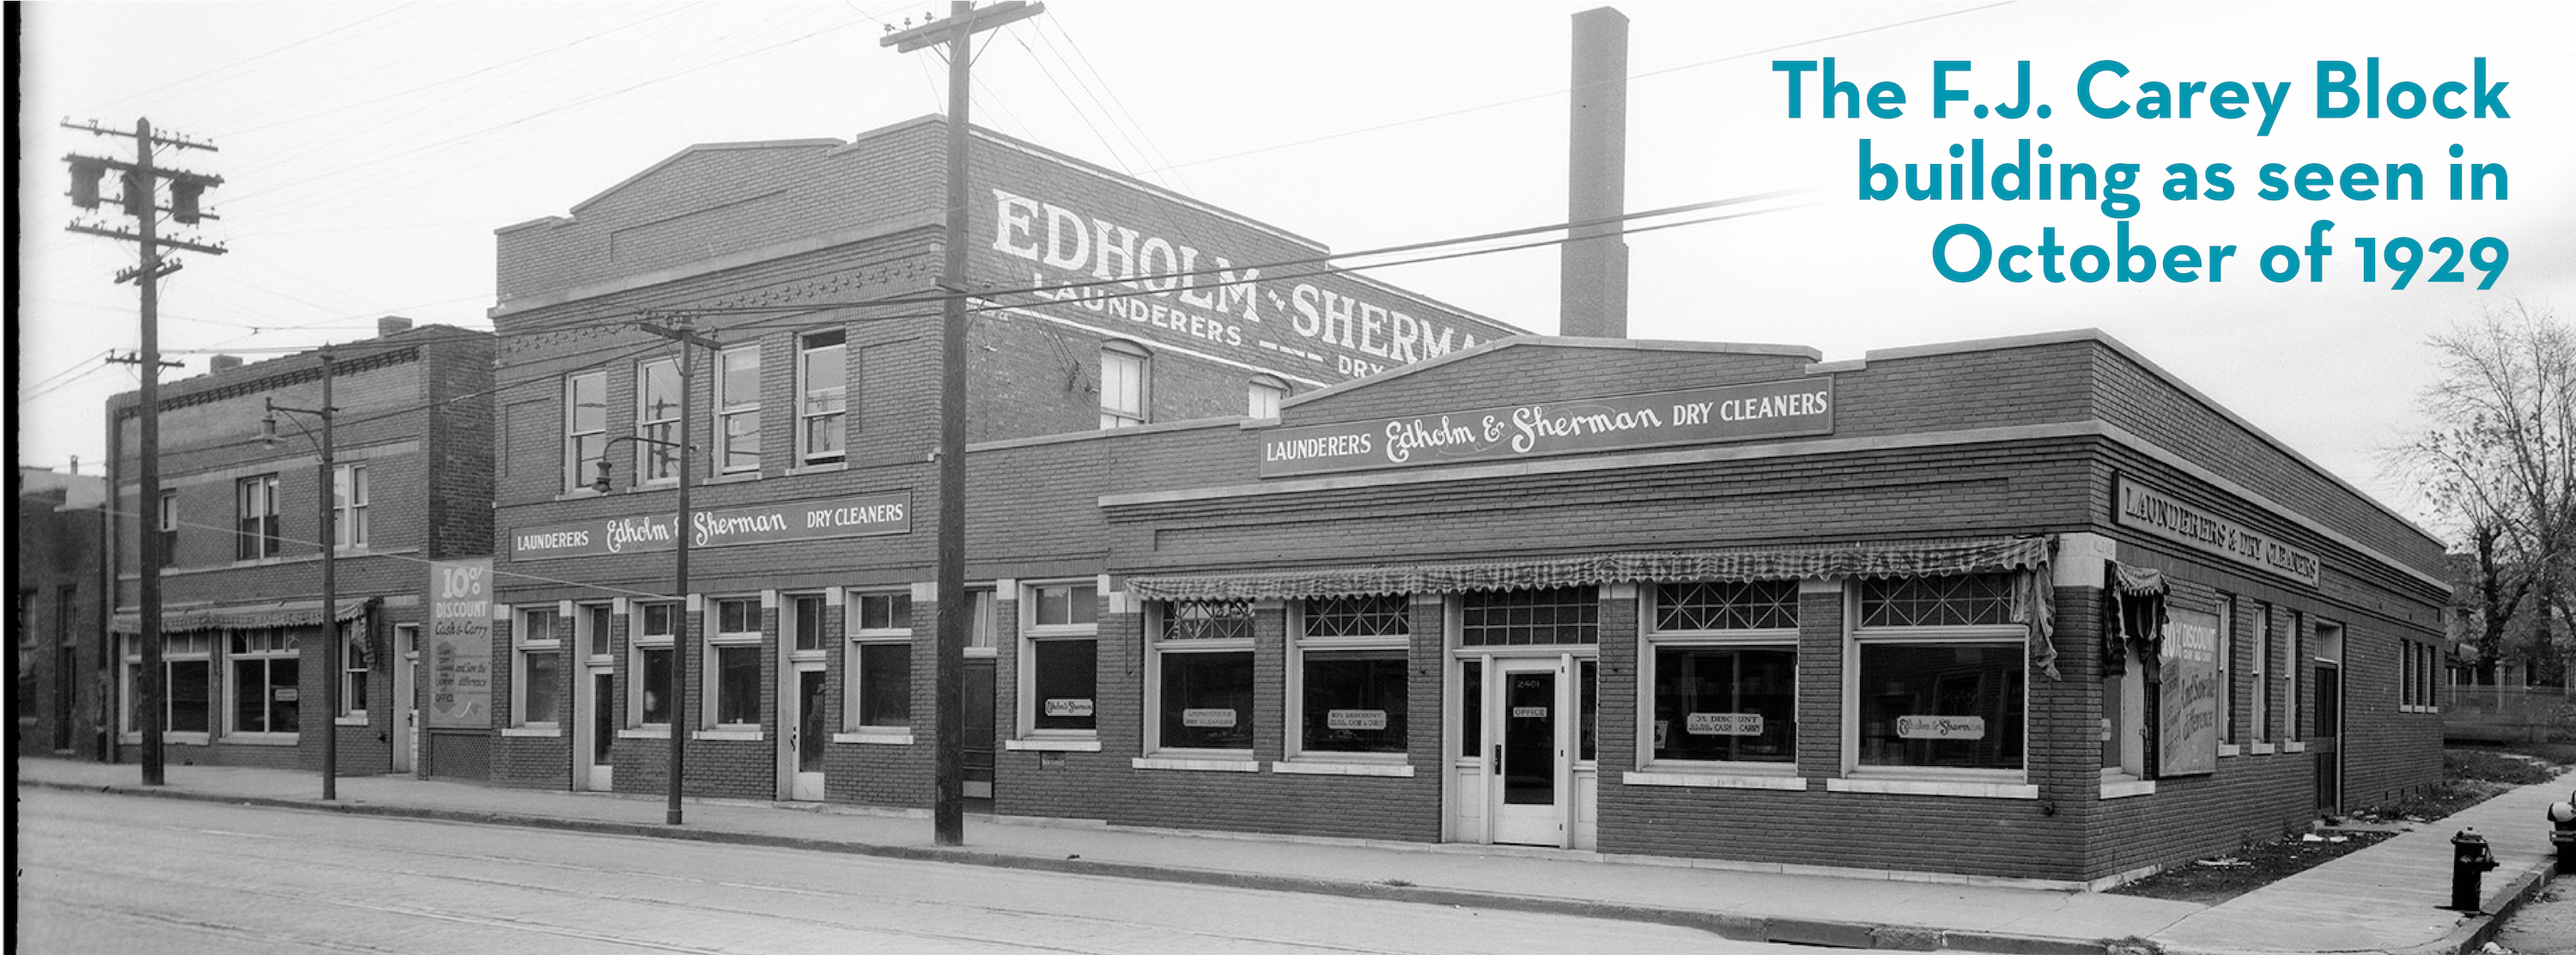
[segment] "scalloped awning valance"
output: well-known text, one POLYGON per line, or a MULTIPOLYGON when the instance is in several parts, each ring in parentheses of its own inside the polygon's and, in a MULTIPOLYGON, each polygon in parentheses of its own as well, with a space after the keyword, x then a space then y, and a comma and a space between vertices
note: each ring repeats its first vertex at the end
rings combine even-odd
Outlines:
MULTIPOLYGON (((320 622, 320 601, 307 600, 163 610, 159 628, 162 634, 203 630, 220 630, 315 626, 320 622)), ((364 615, 374 598, 349 598, 339 601, 336 619, 343 622, 357 619, 364 615)), ((122 634, 141 633, 138 612, 120 612, 114 616, 110 630, 122 634)))

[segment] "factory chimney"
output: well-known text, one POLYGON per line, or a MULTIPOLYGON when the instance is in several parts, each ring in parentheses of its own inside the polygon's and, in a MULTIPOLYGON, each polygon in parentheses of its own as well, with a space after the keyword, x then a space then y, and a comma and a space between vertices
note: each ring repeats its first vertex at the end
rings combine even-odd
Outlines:
POLYGON ((1560 334, 1568 336, 1626 338, 1628 253, 1617 217, 1624 215, 1625 125, 1628 19, 1613 7, 1602 7, 1573 15, 1569 220, 1576 223, 1562 248, 1560 334))

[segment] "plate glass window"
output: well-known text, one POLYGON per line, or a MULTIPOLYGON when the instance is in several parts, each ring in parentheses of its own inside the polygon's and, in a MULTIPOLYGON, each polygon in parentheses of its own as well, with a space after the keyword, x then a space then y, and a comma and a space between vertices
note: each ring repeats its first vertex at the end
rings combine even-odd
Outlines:
POLYGON ((1853 682, 1858 733, 1857 766, 2022 770, 2026 626, 2013 621, 2012 573, 1992 573, 1908 578, 1863 578, 1858 581, 1860 626, 1855 632, 1857 665, 1853 682))
POLYGON ((850 658, 853 673, 849 683, 856 688, 851 700, 851 723, 865 732, 871 729, 904 729, 910 726, 912 638, 909 593, 860 593, 851 597, 852 622, 850 658))
POLYGON ((1652 709, 1646 729, 1650 761, 1790 763, 1795 761, 1798 584, 1794 580, 1667 583, 1656 585, 1647 659, 1652 709))
POLYGON ((1298 723, 1294 737, 1299 752, 1309 754, 1398 754, 1406 752, 1409 726, 1407 660, 1410 637, 1410 599, 1408 595, 1369 595, 1307 599, 1298 604, 1295 672, 1299 680, 1298 705, 1291 710, 1298 723))
POLYGON ((708 639, 709 690, 709 720, 713 725, 723 727, 757 726, 761 721, 762 603, 757 598, 728 598, 715 601, 716 631, 708 639))
POLYGON ((602 460, 606 449, 606 406, 607 372, 591 372, 566 377, 564 391, 564 487, 567 491, 588 488, 596 472, 595 462, 602 460))
MULTIPOLYGON (((163 722, 165 733, 205 734, 209 730, 212 707, 211 655, 213 639, 211 630, 163 633, 163 651, 165 711, 163 722)), ((139 636, 122 634, 124 653, 122 732, 140 732, 138 683, 142 664, 139 636)))
POLYGON ((1157 748, 1250 751, 1254 730, 1253 691, 1252 610, 1249 601, 1181 601, 1161 605, 1153 651, 1158 705, 1157 748))
POLYGON ((362 624, 343 624, 339 627, 342 635, 340 716, 361 719, 366 717, 368 709, 368 676, 373 657, 366 627, 362 624))
POLYGON ((516 725, 556 725, 561 717, 561 700, 564 678, 561 662, 563 621, 554 607, 526 609, 520 613, 517 660, 514 686, 517 704, 514 710, 516 725))
POLYGON ((760 353, 757 344, 725 350, 719 353, 716 387, 717 421, 717 458, 719 470, 726 473, 759 470, 761 459, 760 381, 760 353))
POLYGON ((1029 624, 1024 630, 1023 649, 1026 668, 1020 705, 1024 730, 1041 734, 1049 733, 1090 735, 1096 732, 1095 701, 1097 686, 1097 586, 1091 583, 1036 584, 1027 589, 1029 624))
POLYGON ((296 634, 283 628, 232 631, 229 659, 231 664, 231 719, 227 729, 233 734, 288 734, 298 732, 300 708, 300 640, 296 634))
POLYGON ((631 641, 633 688, 628 695, 631 701, 630 719, 637 725, 668 725, 672 712, 672 653, 680 614, 679 605, 672 603, 639 604, 636 613, 639 619, 635 638, 631 641))
POLYGON ((845 450, 846 371, 845 333, 837 330, 809 333, 800 339, 798 371, 799 381, 799 460, 805 465, 843 461, 845 450))

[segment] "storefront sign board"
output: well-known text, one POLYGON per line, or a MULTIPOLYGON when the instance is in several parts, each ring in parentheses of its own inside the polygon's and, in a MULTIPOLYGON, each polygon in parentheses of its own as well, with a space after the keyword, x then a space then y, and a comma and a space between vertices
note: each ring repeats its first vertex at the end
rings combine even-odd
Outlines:
POLYGON ((433 727, 488 729, 491 722, 490 691, 492 638, 490 592, 491 558, 431 562, 429 659, 431 690, 426 724, 433 727))
MULTIPOLYGON (((691 548, 749 545, 909 533, 909 491, 876 494, 693 512, 691 548)), ((670 515, 640 515, 518 529, 510 535, 511 560, 522 561, 675 550, 678 522, 670 515)))
POLYGON ((2163 492, 2122 476, 2117 482, 2115 496, 2116 521, 2121 525, 2247 566, 2272 572, 2315 588, 2319 582, 2319 562, 2316 556, 2273 537, 2177 500, 2163 492))
POLYGON ((2158 776, 2210 774, 2215 772, 2218 746, 2218 620, 2215 614, 2173 607, 2169 615, 2160 666, 2158 776))
POLYGON ((1280 429, 1264 433, 1260 473, 1265 477, 1522 459, 1534 457, 1832 433, 1833 425, 1833 378, 1816 376, 1775 382, 1482 408, 1280 429))

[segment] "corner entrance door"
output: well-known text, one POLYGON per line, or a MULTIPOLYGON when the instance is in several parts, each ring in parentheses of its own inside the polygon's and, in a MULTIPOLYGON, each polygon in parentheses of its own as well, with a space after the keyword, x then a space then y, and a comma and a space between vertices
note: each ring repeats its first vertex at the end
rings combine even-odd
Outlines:
POLYGON ((1566 846, 1566 807, 1571 773, 1565 704, 1567 680, 1558 659, 1528 661, 1496 660, 1494 679, 1487 681, 1486 726, 1493 727, 1487 785, 1495 843, 1553 846, 1566 846))
POLYGON ((615 696, 613 668, 606 666, 594 666, 587 670, 586 687, 587 704, 583 711, 587 717, 575 743, 580 789, 591 791, 610 791, 613 787, 612 748, 621 722, 615 696))
POLYGON ((830 732, 826 729, 824 663, 801 661, 793 665, 794 717, 787 736, 785 757, 789 762, 790 781, 788 799, 798 801, 819 801, 824 799, 825 779, 823 759, 830 732))
POLYGON ((2341 710, 2340 669, 2336 663, 2320 661, 2315 666, 2316 705, 2315 734, 2307 743, 2315 759, 2315 794, 2317 811, 2330 814, 2340 813, 2342 765, 2339 742, 2341 710))
POLYGON ((393 659, 397 662, 392 678, 392 770, 396 773, 414 773, 420 744, 415 682, 419 655, 417 648, 418 625, 395 625, 393 659))

